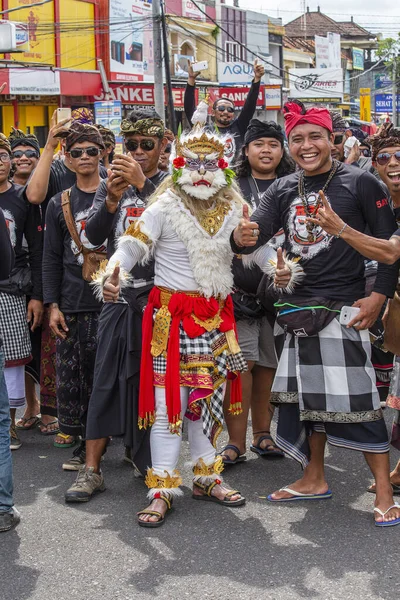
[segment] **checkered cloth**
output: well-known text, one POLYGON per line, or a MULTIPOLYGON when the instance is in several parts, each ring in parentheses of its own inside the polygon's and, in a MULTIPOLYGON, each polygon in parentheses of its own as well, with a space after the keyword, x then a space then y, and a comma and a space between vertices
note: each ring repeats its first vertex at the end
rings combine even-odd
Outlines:
POLYGON ((364 422, 378 420, 381 416, 379 395, 375 383, 375 375, 371 360, 371 347, 368 330, 359 331, 341 326, 336 317, 318 335, 307 337, 299 337, 288 334, 285 339, 284 332, 276 323, 274 333, 278 347, 283 345, 273 386, 271 400, 275 403, 299 403, 301 420, 335 422, 364 422))
MULTIPOLYGON (((180 363, 189 363, 189 359, 195 358, 196 362, 210 363, 210 367, 206 367, 212 376, 214 392, 210 398, 200 400, 203 431, 210 440, 214 439, 216 430, 222 426, 223 420, 223 403, 227 376, 232 364, 233 355, 228 355, 228 350, 218 351, 226 342, 225 334, 217 330, 206 332, 197 338, 190 338, 185 332, 182 326, 180 326, 180 363)), ((154 373, 166 375, 167 360, 162 356, 153 358, 153 365, 154 373)), ((236 371, 247 371, 247 364, 241 353, 234 355, 234 366, 236 371)), ((193 419, 193 411, 188 410, 187 416, 193 419)), ((194 389, 190 387, 189 394, 189 399, 194 389)), ((181 373, 191 373, 189 368, 181 373)), ((196 368, 192 371, 196 373, 196 368)))
POLYGON ((25 296, 21 297, 0 292, 0 337, 3 343, 3 347, 6 361, 6 367, 21 365, 30 361, 31 357, 31 345, 28 324, 26 320, 26 300, 25 296))

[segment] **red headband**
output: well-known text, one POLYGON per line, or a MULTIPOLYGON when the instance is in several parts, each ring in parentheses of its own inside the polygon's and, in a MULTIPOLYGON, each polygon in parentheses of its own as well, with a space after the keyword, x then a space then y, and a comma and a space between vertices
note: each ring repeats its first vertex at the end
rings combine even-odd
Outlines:
POLYGON ((322 127, 326 129, 331 133, 333 132, 331 115, 327 109, 319 108, 311 108, 307 110, 300 105, 294 102, 285 103, 284 109, 285 127, 287 138, 295 126, 302 124, 314 124, 322 127))

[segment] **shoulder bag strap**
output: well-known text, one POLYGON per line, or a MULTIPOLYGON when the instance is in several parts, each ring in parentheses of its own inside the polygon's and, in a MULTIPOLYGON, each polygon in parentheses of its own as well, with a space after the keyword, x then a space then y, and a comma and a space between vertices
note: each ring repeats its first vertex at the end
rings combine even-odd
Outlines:
POLYGON ((252 176, 248 176, 248 181, 254 201, 257 207, 259 207, 258 206, 260 202, 260 197, 259 192, 252 176))
POLYGON ((67 227, 72 239, 76 245, 78 249, 78 253, 84 253, 85 248, 80 241, 71 209, 70 200, 71 188, 62 192, 61 199, 61 204, 63 212, 64 217, 67 227))

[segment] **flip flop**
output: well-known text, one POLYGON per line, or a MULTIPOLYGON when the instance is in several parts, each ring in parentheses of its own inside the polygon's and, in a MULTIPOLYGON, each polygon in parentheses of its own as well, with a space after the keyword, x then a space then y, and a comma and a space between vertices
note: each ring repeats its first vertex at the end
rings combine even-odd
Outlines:
MULTIPOLYGON (((400 524, 400 516, 396 519, 391 521, 386 521, 379 522, 375 520, 375 526, 380 527, 386 527, 398 525, 400 524)), ((400 504, 396 503, 391 506, 385 511, 383 511, 378 508, 374 508, 374 512, 376 512, 383 517, 392 509, 395 508, 400 508, 400 504)))
POLYGON ((16 424, 16 429, 19 430, 30 430, 37 426, 40 422, 40 419, 38 415, 29 418, 21 417, 17 423, 16 424), (31 422, 29 421, 33 421, 32 422, 28 427, 23 424, 31 422))
POLYGON ((250 450, 255 453, 259 456, 263 458, 269 457, 283 458, 285 457, 284 453, 280 449, 275 446, 275 443, 271 435, 262 435, 258 440, 257 445, 251 445, 250 450), (264 448, 261 447, 261 443, 265 440, 268 440, 272 442, 272 444, 264 448))
POLYGON ((232 444, 227 444, 222 450, 220 454, 221 457, 224 465, 233 465, 241 463, 246 461, 247 459, 246 455, 244 454, 241 455, 238 447, 232 444), (234 451, 237 455, 237 459, 232 459, 222 453, 229 449, 234 451))
POLYGON ((284 487, 278 491, 284 491, 292 494, 293 498, 288 498, 274 499, 271 494, 267 498, 267 500, 273 503, 284 502, 291 502, 307 500, 319 500, 328 499, 332 497, 332 492, 329 490, 322 494, 306 494, 295 491, 288 487, 284 487))
MULTIPOLYGON (((60 433, 60 430, 58 426, 57 428, 49 431, 44 431, 40 430, 40 434, 44 436, 46 436, 55 435, 60 433)), ((45 425, 42 423, 45 428, 47 429, 48 426, 58 423, 58 419, 54 419, 56 420, 50 422, 45 425)))
MULTIPOLYGON (((391 485, 391 487, 392 485, 393 495, 400 495, 400 486, 392 483, 391 485)), ((371 489, 372 487, 371 485, 371 487, 366 490, 370 493, 375 494, 376 494, 376 489, 371 489)))
POLYGON ((72 437, 73 439, 73 441, 69 443, 61 443, 54 441, 53 446, 59 448, 69 448, 73 446, 77 443, 77 439, 74 437, 63 433, 58 433, 57 435, 60 437, 64 439, 70 438, 72 437))

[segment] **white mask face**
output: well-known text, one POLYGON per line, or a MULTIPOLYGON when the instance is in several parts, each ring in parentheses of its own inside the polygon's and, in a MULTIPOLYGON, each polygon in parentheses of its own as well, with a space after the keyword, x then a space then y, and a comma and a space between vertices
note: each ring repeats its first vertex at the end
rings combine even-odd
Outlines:
POLYGON ((204 157, 199 156, 195 158, 190 157, 185 159, 186 163, 182 169, 182 173, 177 180, 177 184, 189 195, 200 200, 209 200, 222 188, 226 186, 227 182, 223 171, 218 165, 219 158, 214 156, 204 157))

